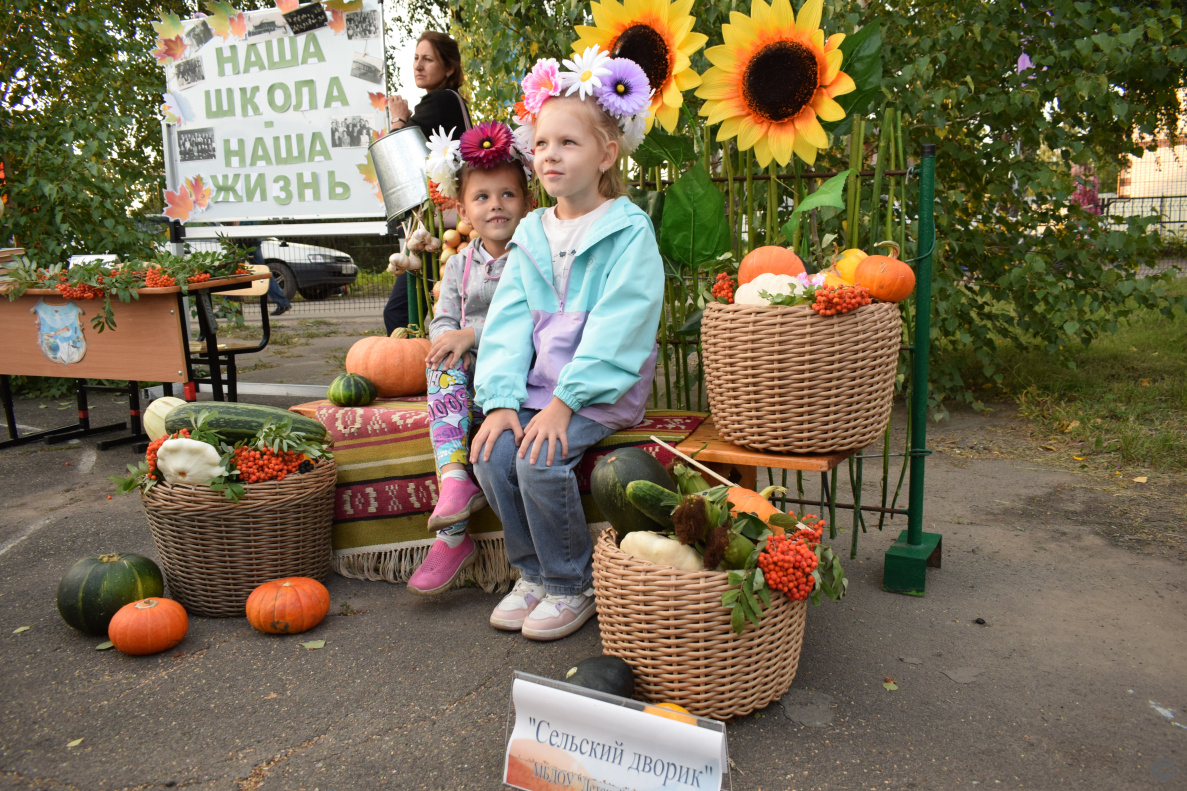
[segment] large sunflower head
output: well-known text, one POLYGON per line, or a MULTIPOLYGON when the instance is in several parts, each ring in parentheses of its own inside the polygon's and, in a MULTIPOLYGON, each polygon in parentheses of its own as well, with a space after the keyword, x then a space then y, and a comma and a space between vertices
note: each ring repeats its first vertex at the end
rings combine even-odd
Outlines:
POLYGON ((809 164, 813 164, 818 150, 828 146, 828 137, 819 121, 839 121, 846 113, 833 97, 855 91, 855 82, 841 70, 843 56, 839 47, 845 36, 837 33, 826 40, 820 26, 823 0, 806 0, 797 15, 792 11, 789 0, 775 0, 770 6, 763 0, 752 0, 750 16, 733 11, 730 23, 722 26, 724 44, 705 51, 713 67, 707 70, 695 95, 706 100, 700 111, 709 124, 721 123, 717 138, 721 142, 737 135, 739 150, 754 148, 757 159, 765 167, 773 159, 786 166, 793 153, 809 164))
POLYGON ((694 0, 680 0, 670 3, 665 0, 603 0, 590 4, 595 26, 575 26, 579 39, 572 45, 577 53, 595 45, 606 51, 614 58, 626 58, 638 64, 646 75, 652 92, 648 129, 654 118, 668 131, 674 131, 683 101, 682 91, 701 85, 700 77, 691 68, 690 57, 707 42, 707 36, 692 31, 694 18, 689 15, 694 0))

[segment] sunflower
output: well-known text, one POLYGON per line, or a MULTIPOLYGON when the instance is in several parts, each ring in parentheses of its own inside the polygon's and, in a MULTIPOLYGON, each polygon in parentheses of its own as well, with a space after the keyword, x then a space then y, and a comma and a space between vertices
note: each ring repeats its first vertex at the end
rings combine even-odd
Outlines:
POLYGON ((590 4, 595 27, 579 25, 575 28, 579 38, 573 45, 575 52, 596 45, 615 58, 627 58, 638 64, 647 76, 652 95, 647 129, 656 119, 669 132, 674 131, 683 101, 682 91, 694 88, 701 84, 701 79, 691 68, 690 57, 707 42, 707 36, 692 31, 694 18, 689 15, 694 0, 678 0, 670 4, 665 0, 603 0, 590 4))
POLYGON ((793 153, 809 164, 813 164, 818 150, 828 146, 828 137, 819 121, 841 121, 846 112, 833 98, 856 90, 854 80, 840 70, 843 57, 839 47, 845 36, 837 33, 826 40, 820 26, 823 0, 806 0, 796 16, 787 0, 775 0, 769 7, 764 0, 752 0, 750 17, 734 11, 729 24, 722 25, 724 44, 705 51, 713 67, 706 71, 696 95, 705 100, 700 112, 710 124, 721 123, 717 140, 722 141, 737 136, 739 150, 754 148, 759 163, 765 167, 773 159, 786 166, 793 153))

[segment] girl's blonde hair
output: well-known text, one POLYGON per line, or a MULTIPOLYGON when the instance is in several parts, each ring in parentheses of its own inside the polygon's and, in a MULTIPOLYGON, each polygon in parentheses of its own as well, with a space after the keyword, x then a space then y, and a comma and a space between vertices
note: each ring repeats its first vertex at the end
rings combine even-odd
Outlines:
POLYGON ((591 98, 582 100, 574 96, 558 96, 547 99, 541 109, 540 114, 552 103, 562 101, 579 108, 578 112, 584 114, 589 127, 598 141, 604 146, 608 146, 611 141, 617 143, 618 155, 613 165, 601 174, 598 186, 599 194, 606 198, 614 199, 627 193, 627 188, 620 171, 620 167, 625 145, 622 131, 617 120, 610 115, 591 98))

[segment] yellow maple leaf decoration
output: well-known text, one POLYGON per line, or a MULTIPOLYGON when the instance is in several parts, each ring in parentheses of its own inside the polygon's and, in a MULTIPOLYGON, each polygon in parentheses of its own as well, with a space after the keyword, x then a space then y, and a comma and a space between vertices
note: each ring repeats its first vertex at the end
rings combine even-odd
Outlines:
POLYGON ((237 10, 229 3, 218 0, 208 0, 205 5, 211 13, 208 21, 213 32, 221 37, 224 41, 234 35, 231 26, 231 18, 238 14, 237 10))
POLYGON ((178 15, 173 13, 167 13, 162 9, 158 9, 158 12, 161 16, 161 20, 152 22, 153 27, 157 33, 159 39, 167 39, 176 37, 182 35, 183 31, 180 19, 178 15))
POLYGON ((382 193, 379 187, 374 164, 369 152, 367 153, 365 163, 356 166, 366 182, 372 185, 374 194, 378 200, 382 202, 382 193))
POLYGON ((327 0, 322 4, 327 9, 344 13, 347 12, 361 10, 363 6, 362 0, 327 0))

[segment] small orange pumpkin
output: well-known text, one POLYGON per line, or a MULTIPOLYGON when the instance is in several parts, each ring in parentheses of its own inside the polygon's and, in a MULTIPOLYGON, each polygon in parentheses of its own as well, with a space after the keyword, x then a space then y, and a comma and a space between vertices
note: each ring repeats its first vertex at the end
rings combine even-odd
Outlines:
POLYGON ((738 272, 738 285, 745 285, 762 273, 782 274, 792 276, 806 272, 802 260, 791 250, 777 246, 764 246, 755 249, 745 256, 740 264, 738 272))
MULTIPOLYGON (((870 255, 861 260, 857 265, 854 275, 854 284, 866 287, 871 296, 881 301, 892 302, 901 301, 911 294, 915 287, 916 279, 911 267, 896 257, 879 255, 870 255)), ((894 247, 894 256, 899 254, 898 245, 892 242, 883 242, 878 244, 894 247)))
POLYGON ((149 655, 170 649, 180 643, 188 633, 188 617, 184 608, 177 602, 167 598, 151 597, 127 604, 114 615, 108 627, 108 636, 114 647, 124 653, 132 655, 149 655))
POLYGON ((309 630, 321 622, 328 613, 331 599, 327 589, 319 581, 306 577, 290 577, 267 582, 257 587, 249 596, 246 603, 246 616, 250 624, 260 631, 272 634, 295 634, 309 630))
POLYGON ((664 702, 654 705, 648 705, 644 707, 644 712, 650 714, 681 722, 692 725, 697 725, 697 719, 686 708, 670 702, 664 702))
POLYGON ((423 394, 427 388, 425 359, 431 347, 431 343, 423 337, 415 337, 405 328, 397 328, 390 337, 366 337, 354 343, 346 355, 345 366, 347 372, 364 376, 376 385, 378 396, 384 398, 423 394))
POLYGON ((727 499, 732 505, 731 514, 736 515, 743 512, 753 514, 766 523, 772 515, 782 513, 779 509, 773 506, 768 498, 771 488, 765 489, 763 494, 741 487, 730 487, 727 491, 727 499))

